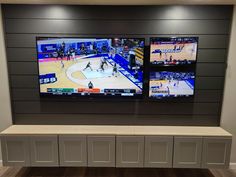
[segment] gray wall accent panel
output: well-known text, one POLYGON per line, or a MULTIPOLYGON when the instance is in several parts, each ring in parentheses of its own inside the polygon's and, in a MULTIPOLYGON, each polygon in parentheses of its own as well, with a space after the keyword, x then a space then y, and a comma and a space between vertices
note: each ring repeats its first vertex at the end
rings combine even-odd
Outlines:
POLYGON ((32 48, 7 48, 8 60, 9 62, 14 61, 24 62, 22 61, 30 62, 37 62, 37 54, 36 49, 32 48))
POLYGON ((218 62, 226 62, 227 56, 227 49, 212 49, 200 50, 199 48, 198 53, 198 62, 207 62, 211 63, 218 62))
POLYGON ((3 5, 9 74, 11 86, 11 95, 13 111, 13 116, 15 124, 106 124, 110 125, 114 124, 121 125, 195 125, 214 126, 219 125, 225 76, 230 28, 233 6, 73 6, 51 5, 3 5), (92 99, 72 99, 40 98, 38 92, 37 61, 36 48, 36 36, 55 37, 141 37, 145 38, 145 45, 148 46, 150 37, 192 36, 199 37, 198 56, 196 74, 196 82, 195 97, 191 98, 175 99, 171 101, 126 100, 92 99))
POLYGON ((68 33, 75 34, 79 33, 84 34, 108 34, 106 33, 118 34, 172 34, 228 34, 229 30, 230 20, 100 20, 102 21, 94 20, 64 20, 58 19, 54 20, 50 19, 5 19, 6 27, 6 33, 38 33, 42 34, 47 33, 61 33, 66 34, 68 33))
POLYGON ((33 101, 17 101, 13 102, 13 106, 15 113, 39 113, 37 114, 44 113, 54 113, 58 114, 66 112, 76 114, 88 114, 86 113, 95 114, 100 114, 98 113, 105 114, 140 114, 145 115, 152 114, 156 115, 160 114, 177 115, 183 115, 187 114, 189 115, 194 114, 203 115, 207 114, 212 115, 218 115, 219 111, 220 103, 168 103, 146 102, 133 103, 127 102, 123 102, 122 105, 118 102, 102 102, 98 103, 92 102, 72 102, 68 101, 60 102, 52 102, 47 101, 43 102, 33 101), (94 104, 93 108, 92 110, 90 104, 94 104), (114 109, 115 106, 120 109, 114 109))
POLYGON ((98 11, 97 6, 64 6, 44 5, 40 5, 36 6, 32 5, 25 5, 20 7, 20 9, 18 5, 5 5, 4 10, 5 18, 33 18, 64 19, 192 19, 230 19, 232 15, 232 6, 146 6, 145 8, 142 6, 134 6, 131 8, 128 6, 100 6, 98 11), (122 8, 122 14, 120 12, 122 8), (107 15, 111 13, 113 15, 107 15))
POLYGON ((218 116, 212 115, 157 115, 159 116, 153 115, 128 115, 100 114, 99 115, 95 114, 15 114, 15 123, 20 124, 33 125, 37 120, 37 124, 55 124, 55 122, 60 125, 67 124, 67 125, 80 124, 87 125, 92 123, 96 125, 170 125, 170 121, 172 125, 192 125, 213 126, 217 126, 218 124, 217 122, 218 116), (33 117, 34 121, 31 121, 33 117))

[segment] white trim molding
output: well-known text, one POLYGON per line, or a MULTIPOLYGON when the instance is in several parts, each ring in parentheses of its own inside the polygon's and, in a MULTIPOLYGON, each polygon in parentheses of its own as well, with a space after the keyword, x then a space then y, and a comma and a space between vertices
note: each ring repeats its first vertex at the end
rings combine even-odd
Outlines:
POLYGON ((228 168, 232 169, 236 169, 236 163, 230 163, 230 167, 228 168))

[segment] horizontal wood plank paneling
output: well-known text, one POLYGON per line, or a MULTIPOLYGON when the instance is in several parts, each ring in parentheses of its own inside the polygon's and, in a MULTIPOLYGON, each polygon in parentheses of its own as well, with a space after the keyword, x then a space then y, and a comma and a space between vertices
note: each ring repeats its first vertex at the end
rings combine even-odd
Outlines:
POLYGON ((77 113, 79 114, 84 113, 99 114, 97 113, 110 114, 108 113, 117 114, 121 114, 119 113, 126 114, 130 114, 134 113, 134 109, 135 103, 131 104, 131 103, 122 104, 122 107, 119 102, 110 102, 112 101, 106 102, 101 102, 96 104, 92 106, 90 102, 50 102, 44 101, 46 102, 30 101, 32 102, 16 101, 18 102, 13 102, 13 106, 15 113, 39 113, 37 114, 44 113, 77 113), (115 106, 118 109, 114 109, 115 106))
POLYGON ((44 5, 40 5, 36 6, 32 5, 6 5, 4 9, 5 18, 31 18, 54 19, 192 19, 190 20, 199 19, 205 20, 210 19, 231 19, 232 13, 232 6, 176 6, 120 6, 99 6, 99 8, 96 6, 66 6, 44 5))
POLYGON ((11 89, 11 97, 12 101, 14 122, 17 124, 96 124, 139 125, 193 125, 214 126, 219 125, 221 109, 228 49, 230 27, 232 15, 232 6, 73 6, 51 5, 3 5, 9 74, 11 89), (55 37, 138 37, 145 38, 146 51, 148 52, 149 40, 150 37, 163 37, 186 36, 199 37, 198 55, 196 73, 196 81, 195 96, 191 98, 185 98, 160 101, 162 100, 155 101, 145 98, 144 100, 116 99, 97 99, 65 98, 61 99, 55 98, 39 98, 39 92, 37 60, 36 49, 36 36, 55 37))
POLYGON ((12 88, 37 88, 39 87, 39 83, 38 78, 37 76, 27 76, 17 75, 13 76, 11 75, 10 79, 10 83, 12 88))
POLYGON ((145 103, 140 103, 138 109, 137 107, 137 111, 139 114, 155 114, 153 115, 160 114, 168 114, 172 115, 172 114, 176 115, 181 114, 190 114, 217 115, 219 114, 219 108, 220 104, 218 103, 174 103, 153 103, 155 102, 149 103, 147 103, 143 102, 145 103), (147 113, 147 109, 149 110, 148 113, 147 113))
POLYGON ((225 78, 223 77, 197 77, 195 83, 195 89, 210 89, 215 90, 222 89, 223 91, 224 83, 225 78))
POLYGON ((62 113, 85 114, 117 114, 141 114, 146 115, 151 114, 155 115, 160 114, 179 115, 177 114, 186 115, 194 114, 213 115, 218 115, 220 103, 167 103, 145 102, 124 102, 121 104, 118 102, 106 101, 108 102, 93 102, 93 106, 91 109, 91 102, 62 102, 44 101, 40 102, 36 101, 14 101, 13 106, 15 113, 53 113, 58 114, 62 113))
MULTIPOLYGON (((36 62, 9 62, 9 71, 11 75, 38 75, 38 63, 36 62)), ((59 65, 59 62, 58 63, 59 65)))
POLYGON ((17 61, 24 62, 24 61, 37 62, 37 52, 35 48, 7 48, 8 60, 9 62, 13 61, 17 61))
POLYGON ((212 63, 219 62, 226 62, 227 58, 227 49, 209 49, 207 50, 198 50, 198 57, 197 55, 198 62, 208 62, 212 63))
POLYGON ((120 115, 112 114, 114 115, 108 114, 69 114, 16 114, 15 116, 16 124, 35 124, 33 123, 42 124, 55 124, 55 122, 60 125, 60 124, 64 125, 65 124, 69 125, 74 124, 81 124, 88 125, 86 124, 105 125, 170 125, 170 121, 172 125, 189 125, 216 126, 218 125, 216 120, 218 119, 218 115, 160 115, 120 115))
POLYGON ((55 20, 35 19, 6 19, 6 33, 55 33, 53 34, 61 33, 66 34, 68 33, 75 34, 79 33, 84 34, 108 34, 106 33, 115 34, 178 34, 228 34, 229 30, 230 20, 136 20, 138 21, 130 20, 116 20, 118 21, 110 20, 100 20, 102 21, 94 20, 63 20, 59 19, 55 20))
POLYGON ((202 77, 209 76, 220 76, 224 77, 225 73, 226 65, 225 63, 199 63, 197 64, 196 75, 199 76, 204 76, 202 77))

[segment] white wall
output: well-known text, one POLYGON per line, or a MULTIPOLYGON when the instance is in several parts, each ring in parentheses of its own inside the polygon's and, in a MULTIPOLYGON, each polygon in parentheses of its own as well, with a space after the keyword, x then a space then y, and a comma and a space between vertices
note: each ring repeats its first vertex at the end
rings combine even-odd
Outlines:
MULTIPOLYGON (((10 101, 9 86, 7 70, 6 56, 5 47, 4 36, 3 27, 2 16, 1 3, 0 5, 0 131, 1 131, 6 128, 10 125, 12 124, 12 119, 10 101)), ((2 159, 1 152, 1 148, 0 151, 0 160, 2 159)))
POLYGON ((236 6, 234 6, 233 21, 232 25, 231 34, 230 46, 228 56, 228 66, 226 76, 223 105, 222 109, 221 126, 227 130, 232 134, 233 134, 233 144, 232 148, 231 161, 232 163, 236 163, 236 6))

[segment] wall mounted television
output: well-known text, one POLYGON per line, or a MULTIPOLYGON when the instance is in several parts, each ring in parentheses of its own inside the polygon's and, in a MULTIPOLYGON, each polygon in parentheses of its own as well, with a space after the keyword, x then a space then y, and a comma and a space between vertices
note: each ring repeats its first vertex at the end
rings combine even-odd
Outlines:
POLYGON ((187 65, 191 65, 196 63, 197 56, 198 42, 198 37, 154 37, 150 39, 150 64, 158 66, 168 66, 187 65))
POLYGON ((144 39, 140 38, 75 38, 65 37, 36 37, 37 49, 37 54, 39 74, 40 96, 94 96, 113 97, 117 96, 122 97, 138 97, 142 96, 143 90, 143 76, 144 54, 144 39))
POLYGON ((149 89, 149 97, 152 98, 158 99, 174 97, 189 97, 194 95, 195 81, 195 72, 189 71, 157 71, 153 72, 150 72, 149 89))

